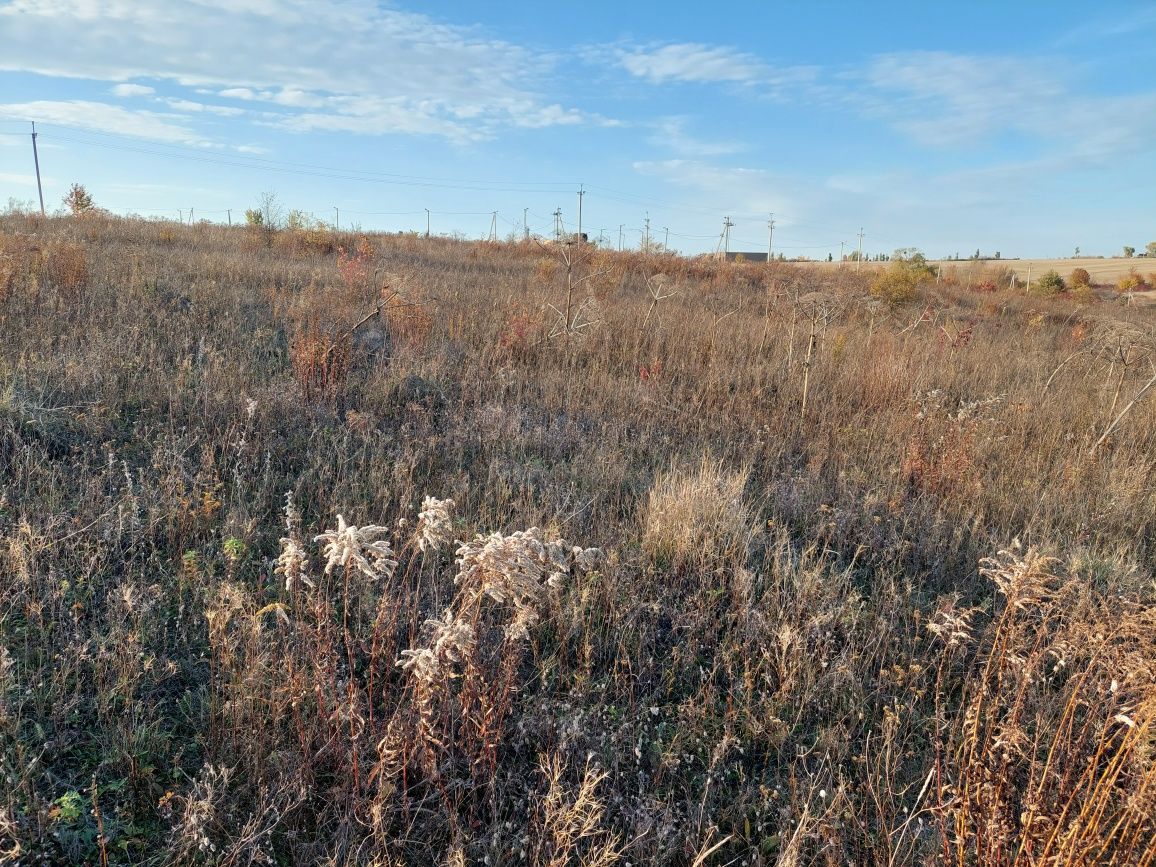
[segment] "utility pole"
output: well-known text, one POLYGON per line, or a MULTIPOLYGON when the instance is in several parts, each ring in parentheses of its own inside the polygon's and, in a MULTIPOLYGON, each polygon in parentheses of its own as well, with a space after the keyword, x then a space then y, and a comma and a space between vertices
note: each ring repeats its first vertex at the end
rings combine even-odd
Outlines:
POLYGON ((183 209, 178 209, 179 221, 183 226, 184 224, 183 209))
POLYGON ((664 245, 663 249, 664 253, 669 251, 669 227, 663 227, 664 231, 664 245))
POLYGON ((623 233, 625 224, 620 224, 619 229, 619 235, 618 250, 621 252, 623 248, 623 240, 624 236, 623 233))
POLYGON ((37 133, 35 129, 35 122, 32 122, 32 131, 31 135, 34 154, 34 159, 37 181, 38 191, 42 217, 46 216, 43 195, 38 157, 37 142, 37 133))
POLYGON ((580 188, 578 192, 578 218, 577 239, 580 243, 582 240, 582 209, 584 193, 584 185, 580 184, 580 188))
POLYGON ((340 231, 340 215, 338 206, 334 206, 335 213, 336 217, 335 227, 337 231, 340 231))
POLYGON ((488 240, 495 242, 497 241, 497 220, 498 212, 494 211, 492 214, 491 226, 488 240))
POLYGON ((554 232, 556 241, 561 241, 561 216, 562 212, 560 208, 558 208, 553 212, 554 222, 554 232))
POLYGON ((643 252, 648 254, 650 249, 649 231, 650 225, 650 220, 648 212, 646 212, 644 237, 643 252))
POLYGON ((226 214, 227 212, 227 221, 229 226, 231 227, 231 209, 227 209, 226 214))
POLYGON ((862 242, 864 235, 863 229, 861 226, 858 236, 859 241, 858 248, 858 255, 856 265, 856 273, 860 270, 862 259, 862 242))
POLYGON ((773 217, 773 213, 772 211, 768 223, 768 247, 767 262, 770 263, 773 257, 773 231, 775 222, 773 217))
POLYGON ((189 225, 192 226, 194 222, 194 208, 191 207, 189 210, 190 214, 189 221, 189 225))
POLYGON ((734 225, 729 216, 729 214, 724 220, 723 242, 724 246, 724 259, 729 256, 729 246, 730 230, 734 225))
POLYGON ((840 265, 841 267, 844 260, 844 252, 845 242, 841 240, 840 245, 840 265))
POLYGON ((524 217, 523 221, 524 229, 524 240, 528 242, 529 241, 528 218, 528 208, 524 208, 524 217))
POLYGON ((424 209, 427 216, 427 226, 425 236, 428 240, 430 236, 430 209, 426 208, 424 209))

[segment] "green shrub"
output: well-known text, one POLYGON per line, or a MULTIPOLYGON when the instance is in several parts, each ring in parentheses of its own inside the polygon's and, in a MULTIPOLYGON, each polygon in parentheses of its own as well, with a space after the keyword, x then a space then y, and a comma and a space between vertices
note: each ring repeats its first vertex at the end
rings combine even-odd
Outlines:
POLYGON ((874 280, 870 289, 872 295, 894 306, 910 302, 917 297, 920 283, 935 277, 935 272, 927 263, 921 252, 904 250, 896 252, 891 265, 874 280))
POLYGON ((1066 288, 1065 280, 1054 270, 1049 270, 1038 279, 1032 288, 1037 293, 1042 295, 1053 296, 1062 293, 1066 288))

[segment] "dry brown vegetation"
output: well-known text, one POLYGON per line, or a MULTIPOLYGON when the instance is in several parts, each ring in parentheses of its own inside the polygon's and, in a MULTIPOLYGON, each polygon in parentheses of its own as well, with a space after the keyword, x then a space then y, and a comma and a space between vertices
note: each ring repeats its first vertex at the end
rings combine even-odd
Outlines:
POLYGON ((13 214, 0 219, 0 863, 443 865, 777 864, 1144 865, 1156 859, 1156 390, 1152 312, 1111 303, 922 281, 898 298, 872 296, 873 271, 704 262, 571 250, 571 261, 535 246, 148 223, 95 215, 46 221, 13 214))

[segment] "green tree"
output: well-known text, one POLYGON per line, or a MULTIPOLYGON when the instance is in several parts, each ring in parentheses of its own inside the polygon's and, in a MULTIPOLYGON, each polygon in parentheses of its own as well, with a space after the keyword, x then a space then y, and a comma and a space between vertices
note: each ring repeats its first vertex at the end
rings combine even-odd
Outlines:
POLYGON ((1150 241, 1146 246, 1146 250, 1148 257, 1156 258, 1156 241, 1150 241))
POLYGON ((1124 246, 1123 250, 1125 258, 1132 258, 1135 253, 1135 248, 1131 246, 1124 246))
POLYGON ((95 204, 91 196, 83 185, 78 183, 73 183, 68 193, 63 199, 63 203, 73 215, 81 215, 90 212, 95 209, 95 204))

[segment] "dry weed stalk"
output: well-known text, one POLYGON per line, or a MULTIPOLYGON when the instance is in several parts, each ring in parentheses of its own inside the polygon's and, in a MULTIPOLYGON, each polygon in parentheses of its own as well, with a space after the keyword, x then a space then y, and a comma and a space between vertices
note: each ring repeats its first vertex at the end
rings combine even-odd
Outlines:
POLYGON ((982 567, 1005 600, 969 681, 939 811, 945 823, 946 855, 955 864, 1028 865, 1150 864, 1156 857, 1156 759, 1150 747, 1156 713, 1156 655, 1150 650, 1156 611, 1151 605, 1120 606, 1055 573, 1056 562, 1031 550, 1021 556, 1005 551, 982 567))
POLYGON ((588 764, 584 769, 577 791, 570 792, 565 782, 566 765, 558 755, 552 755, 541 760, 539 770, 546 779, 547 791, 536 812, 534 835, 535 839, 530 848, 531 863, 545 867, 569 867, 574 864, 583 867, 608 867, 621 861, 622 851, 620 838, 600 827, 607 808, 596 791, 607 778, 607 773, 588 764))

